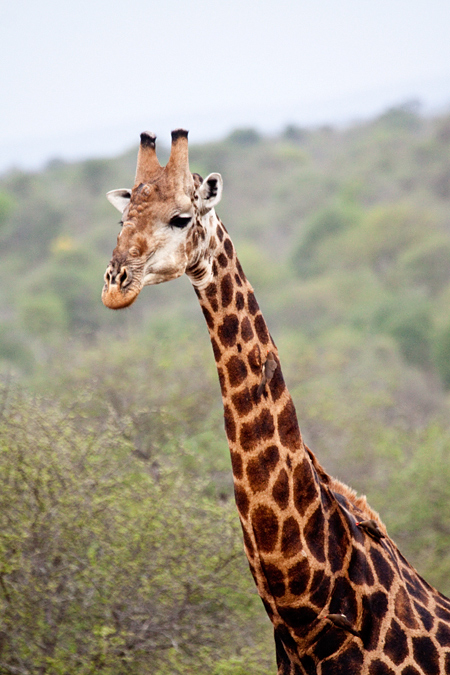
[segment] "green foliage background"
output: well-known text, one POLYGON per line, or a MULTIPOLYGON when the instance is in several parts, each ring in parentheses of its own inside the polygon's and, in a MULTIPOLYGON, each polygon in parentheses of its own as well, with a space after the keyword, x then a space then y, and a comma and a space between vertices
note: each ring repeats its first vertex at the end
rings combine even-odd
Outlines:
MULTIPOLYGON (((258 598, 244 558, 233 498, 230 462, 223 427, 219 390, 209 340, 195 296, 186 278, 144 290, 137 304, 117 314, 100 304, 102 278, 119 230, 118 217, 103 195, 107 190, 132 184, 137 148, 115 159, 66 164, 55 160, 39 173, 8 172, 0 181, 0 368, 0 673, 43 675, 148 673, 157 674, 267 675, 275 671, 271 629, 258 598)), ((277 137, 265 138, 253 129, 238 129, 222 142, 190 147, 191 169, 202 174, 220 170, 226 185, 218 212, 231 234, 279 348, 285 375, 295 400, 304 437, 328 471, 367 495, 405 555, 438 590, 450 593, 450 116, 422 118, 414 106, 404 105, 366 123, 343 129, 301 129, 291 124, 277 137)), ((164 146, 158 151, 163 162, 168 156, 164 146)))

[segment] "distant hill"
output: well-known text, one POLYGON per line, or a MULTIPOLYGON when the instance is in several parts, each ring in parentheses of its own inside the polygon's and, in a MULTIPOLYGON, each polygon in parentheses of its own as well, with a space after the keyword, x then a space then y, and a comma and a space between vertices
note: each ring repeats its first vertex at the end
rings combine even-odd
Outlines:
MULTIPOLYGON (((190 147, 191 169, 203 174, 219 170, 225 181, 224 199, 217 210, 236 240, 243 265, 261 297, 274 330, 298 329, 309 335, 319 335, 339 325, 351 326, 363 334, 381 333, 395 340, 405 361, 439 376, 445 387, 450 387, 450 323, 448 312, 450 293, 450 116, 423 119, 411 105, 389 110, 372 121, 343 130, 326 127, 312 130, 288 126, 279 137, 263 137, 252 129, 238 129, 221 142, 190 147)), ((0 183, 0 306, 3 319, 0 340, 0 357, 28 370, 55 343, 69 335, 90 335, 122 325, 125 320, 104 309, 99 300, 102 276, 113 247, 117 230, 117 215, 104 197, 106 190, 130 184, 134 175, 136 154, 134 150, 115 159, 66 164, 55 161, 39 173, 11 172, 0 183)), ((152 289, 131 311, 133 323, 157 312, 194 312, 195 303, 187 283, 179 281, 180 291, 167 310, 167 288, 152 289)))

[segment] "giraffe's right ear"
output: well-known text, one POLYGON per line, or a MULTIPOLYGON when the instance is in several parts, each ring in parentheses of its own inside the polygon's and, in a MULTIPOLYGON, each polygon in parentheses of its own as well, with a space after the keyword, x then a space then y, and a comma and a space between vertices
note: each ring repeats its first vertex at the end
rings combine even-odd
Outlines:
POLYGON ((107 198, 114 207, 122 213, 128 205, 130 201, 131 195, 131 190, 127 189, 118 189, 110 191, 106 194, 107 198))
POLYGON ((201 184, 198 192, 201 198, 204 212, 206 212, 218 204, 222 196, 223 184, 222 176, 218 173, 211 173, 201 184))

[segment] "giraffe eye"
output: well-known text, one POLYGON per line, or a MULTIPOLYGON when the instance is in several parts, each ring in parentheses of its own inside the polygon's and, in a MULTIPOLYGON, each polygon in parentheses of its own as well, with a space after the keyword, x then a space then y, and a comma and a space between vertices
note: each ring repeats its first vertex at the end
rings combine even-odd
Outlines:
POLYGON ((186 216, 179 215, 172 217, 169 222, 169 226, 172 227, 183 228, 187 226, 191 220, 191 216, 186 216))

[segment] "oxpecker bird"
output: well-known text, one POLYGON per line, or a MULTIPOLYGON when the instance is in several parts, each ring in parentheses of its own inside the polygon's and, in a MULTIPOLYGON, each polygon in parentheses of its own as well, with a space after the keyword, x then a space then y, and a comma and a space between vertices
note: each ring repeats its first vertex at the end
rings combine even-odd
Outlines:
POLYGON ((374 539, 378 542, 381 538, 385 538, 385 534, 381 531, 376 521, 372 519, 361 521, 356 523, 356 525, 365 531, 374 539))
POLYGON ((357 637, 359 637, 359 633, 355 630, 350 622, 344 614, 330 614, 324 617, 336 626, 336 627, 344 630, 351 633, 357 637))
POLYGON ((266 385, 270 382, 277 367, 277 363, 274 357, 273 352, 269 352, 267 359, 263 366, 262 377, 261 382, 258 387, 257 392, 258 398, 262 393, 266 385))

